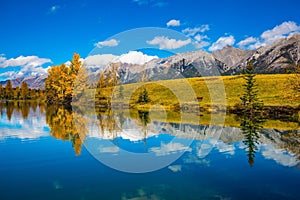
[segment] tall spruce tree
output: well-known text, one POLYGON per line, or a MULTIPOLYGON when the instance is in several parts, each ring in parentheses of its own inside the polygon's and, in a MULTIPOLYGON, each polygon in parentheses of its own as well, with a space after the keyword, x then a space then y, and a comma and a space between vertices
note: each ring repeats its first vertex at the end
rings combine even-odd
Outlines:
MULTIPOLYGON (((146 89, 145 85, 142 86, 142 90, 139 94, 137 103, 145 104, 150 102, 150 100, 147 89, 146 89)), ((147 81, 148 80, 145 71, 143 71, 142 76, 140 81, 143 83, 147 81)))
POLYGON ((251 60, 247 65, 245 70, 243 72, 243 78, 245 81, 244 85, 243 83, 244 92, 241 98, 240 98, 242 102, 242 110, 244 113, 246 112, 252 115, 256 115, 256 114, 260 115, 262 110, 263 102, 259 99, 258 94, 257 84, 255 78, 253 63, 251 60))
POLYGON ((262 127, 261 124, 263 121, 262 116, 262 112, 263 102, 259 99, 258 94, 257 84, 255 78, 253 63, 250 61, 247 65, 246 69, 243 72, 243 77, 245 81, 245 84, 243 84, 244 92, 241 98, 242 104, 242 121, 241 126, 244 137, 244 143, 247 147, 248 162, 251 167, 254 163, 254 159, 257 148, 259 136, 259 132, 262 127))
POLYGON ((144 86, 142 90, 139 94, 138 99, 138 103, 145 104, 150 102, 150 100, 148 94, 148 93, 145 87, 144 86))

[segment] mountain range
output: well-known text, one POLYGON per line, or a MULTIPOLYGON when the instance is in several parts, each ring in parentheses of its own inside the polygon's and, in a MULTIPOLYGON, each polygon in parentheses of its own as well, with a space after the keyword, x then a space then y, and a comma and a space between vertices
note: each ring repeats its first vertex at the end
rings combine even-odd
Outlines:
MULTIPOLYGON (((122 58, 117 61, 120 67, 118 72, 123 83, 131 83, 139 81, 144 74, 146 74, 148 80, 162 80, 205 76, 220 75, 229 75, 240 74, 245 67, 248 61, 252 60, 255 67, 255 72, 264 74, 285 73, 290 66, 300 63, 300 34, 296 34, 285 38, 280 39, 266 46, 263 46, 255 50, 247 50, 236 48, 231 46, 227 46, 220 50, 217 50, 210 53, 201 50, 197 51, 178 54, 165 58, 159 58, 155 57, 151 60, 143 64, 122 62, 122 58)), ((19 86, 23 80, 28 83, 29 87, 34 88, 39 88, 44 86, 44 82, 47 75, 43 75, 41 76, 33 76, 11 80, 14 87, 19 86)), ((86 66, 92 74, 92 79, 96 80, 99 76, 100 71, 94 66, 90 67, 86 66)), ((2 81, 1 84, 5 85, 6 81, 2 81)))

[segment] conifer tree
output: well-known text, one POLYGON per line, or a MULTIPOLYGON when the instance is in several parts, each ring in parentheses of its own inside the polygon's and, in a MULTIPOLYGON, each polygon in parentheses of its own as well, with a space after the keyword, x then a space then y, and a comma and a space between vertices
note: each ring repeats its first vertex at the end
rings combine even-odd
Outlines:
MULTIPOLYGON (((138 102, 139 103, 145 104, 150 102, 150 100, 147 89, 146 90, 145 84, 142 88, 142 91, 139 93, 138 102)), ((141 83, 142 81, 143 83, 147 81, 147 77, 145 71, 143 71, 141 79, 141 83)))
POLYGON ((145 87, 144 86, 142 90, 139 94, 138 101, 138 103, 145 104, 150 102, 150 100, 148 94, 148 93, 145 87))
POLYGON ((263 102, 259 99, 258 94, 257 84, 255 78, 254 69, 252 61, 250 61, 247 66, 245 70, 244 69, 243 77, 245 81, 245 84, 243 84, 244 92, 241 98, 240 98, 242 102, 242 106, 243 112, 251 113, 253 115, 262 113, 259 111, 261 111, 263 104, 263 102))
POLYGON ((244 143, 247 147, 247 151, 248 161, 249 165, 252 166, 254 162, 255 152, 256 154, 259 136, 259 132, 262 127, 259 125, 263 122, 262 117, 262 110, 263 102, 259 99, 258 94, 257 83, 256 85, 253 63, 249 62, 245 70, 244 69, 243 77, 245 81, 244 88, 244 93, 241 98, 242 104, 242 121, 241 125, 242 131, 244 135, 244 143))

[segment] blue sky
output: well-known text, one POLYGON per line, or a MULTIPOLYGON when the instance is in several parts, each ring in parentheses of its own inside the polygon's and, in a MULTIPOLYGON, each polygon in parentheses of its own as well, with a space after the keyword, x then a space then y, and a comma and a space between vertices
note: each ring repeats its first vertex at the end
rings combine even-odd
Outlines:
POLYGON ((231 0, 224 1, 160 0, 112 0, 108 1, 51 0, 47 1, 31 0, 26 1, 16 0, 0 0, 0 19, 2 27, 0 33, 0 80, 11 77, 25 74, 29 71, 39 72, 41 66, 45 68, 51 65, 60 64, 70 59, 75 51, 83 57, 87 57, 97 44, 112 45, 108 43, 101 43, 116 34, 131 29, 145 27, 155 27, 168 28, 180 32, 188 37, 183 39, 164 37, 160 34, 148 40, 148 44, 154 47, 176 52, 180 45, 191 46, 188 50, 201 49, 207 51, 212 51, 220 48, 227 44, 244 48, 255 48, 269 43, 274 40, 300 31, 299 1, 295 0, 275 1, 263 1, 255 0, 251 1, 231 0), (181 44, 176 41, 170 39, 181 40, 181 44), (174 45, 167 46, 174 41, 174 45))

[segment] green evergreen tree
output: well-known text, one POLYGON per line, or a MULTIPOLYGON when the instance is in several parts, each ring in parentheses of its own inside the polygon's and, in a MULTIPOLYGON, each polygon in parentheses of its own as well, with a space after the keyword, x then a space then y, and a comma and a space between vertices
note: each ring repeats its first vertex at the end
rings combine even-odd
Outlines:
POLYGON ((259 99, 258 94, 257 84, 255 78, 253 63, 251 60, 247 65, 246 69, 244 70, 243 77, 245 81, 245 84, 243 84, 244 90, 244 92, 241 98, 240 98, 242 102, 242 108, 243 112, 251 113, 252 115, 256 115, 256 114, 260 115, 262 110, 263 102, 259 99))
POLYGON ((242 104, 242 121, 241 125, 242 131, 244 135, 244 143, 247 147, 247 151, 248 161, 249 165, 252 166, 254 162, 255 152, 256 154, 259 136, 259 132, 261 128, 261 124, 263 121, 262 114, 263 102, 259 99, 258 94, 257 84, 255 80, 254 68, 252 62, 249 62, 245 70, 244 69, 243 77, 245 81, 244 88, 244 92, 241 98, 242 104))
POLYGON ((138 101, 138 103, 145 104, 150 102, 150 100, 148 94, 148 93, 145 87, 144 86, 142 90, 139 94, 138 101))

